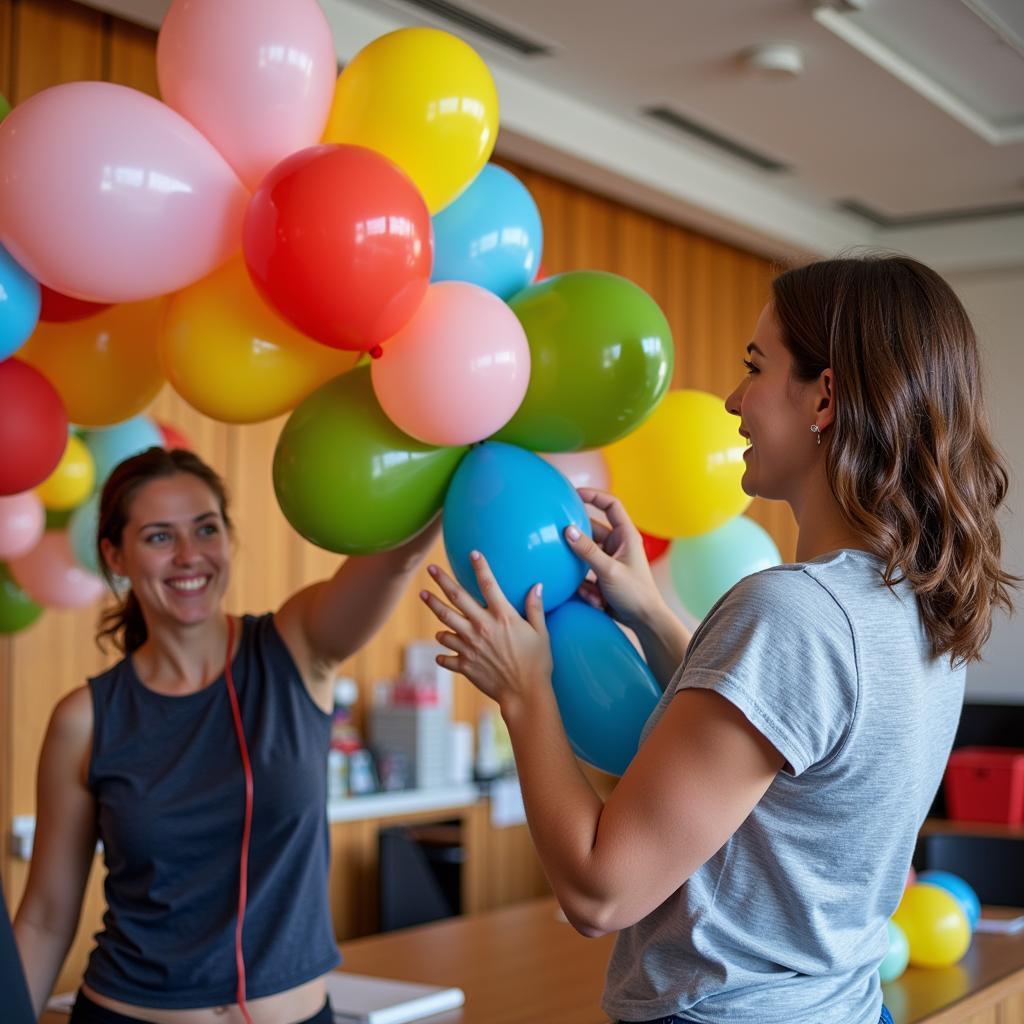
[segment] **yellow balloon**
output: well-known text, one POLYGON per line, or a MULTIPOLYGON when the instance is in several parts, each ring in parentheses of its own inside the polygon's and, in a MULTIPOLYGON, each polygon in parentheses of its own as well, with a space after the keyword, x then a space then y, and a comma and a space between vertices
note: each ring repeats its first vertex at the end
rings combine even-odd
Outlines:
POLYGON ((603 449, 609 467, 611 490, 621 499, 640 530, 663 539, 690 536, 710 531, 743 512, 751 501, 741 488, 744 444, 738 432, 739 420, 725 410, 723 400, 709 393, 692 390, 670 390, 646 421, 625 438, 603 449))
POLYGON ((158 298, 140 302, 115 305, 82 320, 60 323, 41 322, 18 354, 47 377, 62 398, 70 421, 79 426, 102 427, 118 423, 140 413, 158 393, 164 380, 156 350, 157 331, 164 299, 158 298))
POLYGON ((904 930, 909 944, 911 965, 923 967, 947 967, 959 961, 970 945, 971 929, 965 913, 957 899, 945 889, 925 883, 918 883, 908 886, 892 919, 904 930))
POLYGON ((358 52, 339 77, 323 141, 361 145, 387 156, 407 173, 423 195, 432 215, 450 203, 469 185, 483 167, 494 148, 498 127, 499 107, 495 83, 485 63, 469 45, 449 33, 426 27, 403 28, 380 37, 358 52))
POLYGON ((85 501, 91 493, 95 479, 95 469, 92 455, 82 440, 74 434, 70 434, 62 457, 57 466, 47 479, 35 489, 37 494, 47 510, 55 511, 73 509, 85 501))
POLYGON ((197 410, 214 419, 229 423, 252 423, 269 419, 291 410, 322 383, 354 367, 360 353, 334 349, 311 340, 281 319, 258 295, 241 258, 236 258, 205 278, 169 297, 159 343, 159 353, 167 377, 175 391, 197 410))

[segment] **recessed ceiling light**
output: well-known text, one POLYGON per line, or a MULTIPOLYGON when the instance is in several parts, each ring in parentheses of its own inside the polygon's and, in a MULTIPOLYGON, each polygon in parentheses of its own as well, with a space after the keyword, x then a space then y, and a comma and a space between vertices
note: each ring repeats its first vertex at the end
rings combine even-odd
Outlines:
POLYGON ((761 74, 777 77, 798 77, 804 70, 804 53, 798 45, 787 43, 768 43, 752 47, 740 54, 740 61, 746 67, 761 74))

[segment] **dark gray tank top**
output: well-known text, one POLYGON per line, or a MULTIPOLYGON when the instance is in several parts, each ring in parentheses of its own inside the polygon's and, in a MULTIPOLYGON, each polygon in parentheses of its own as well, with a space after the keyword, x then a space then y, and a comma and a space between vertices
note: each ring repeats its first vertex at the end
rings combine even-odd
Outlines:
MULTIPOLYGON (((88 781, 97 803, 99 834, 104 846, 106 913, 85 973, 86 983, 105 996, 138 1005, 178 1010, 234 1003, 237 980, 234 950, 244 798, 244 776, 224 675, 197 693, 175 697, 157 694, 141 684, 129 656, 89 682, 94 708, 94 734, 88 781)), ((231 666, 255 780, 244 943, 248 998, 253 999, 283 991, 322 975, 339 963, 327 899, 329 841, 326 814, 326 764, 331 718, 313 703, 270 614, 242 619, 241 642, 231 666)))

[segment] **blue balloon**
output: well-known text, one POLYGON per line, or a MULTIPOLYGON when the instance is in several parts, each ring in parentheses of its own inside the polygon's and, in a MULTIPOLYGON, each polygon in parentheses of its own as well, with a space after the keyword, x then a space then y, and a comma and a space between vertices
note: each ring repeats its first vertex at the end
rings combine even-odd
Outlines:
POLYGON ((70 545, 78 563, 95 574, 102 575, 100 567, 97 546, 97 537, 100 493, 98 491, 75 509, 68 520, 67 528, 70 545))
POLYGON ((918 874, 917 879, 918 883, 928 883, 944 889, 955 897, 965 913, 972 932, 976 927, 981 916, 981 906, 979 898, 971 886, 962 878, 950 872, 939 870, 927 870, 918 874))
POLYGON ((39 284, 10 256, 4 248, 0 246, 0 360, 6 359, 18 350, 34 330, 38 322, 41 304, 41 293, 39 284))
POLYGON ((547 619, 553 659, 553 684, 562 721, 574 753, 589 764, 611 774, 622 775, 637 752, 642 729, 661 697, 661 691, 651 671, 622 631, 606 613, 575 598, 560 606, 547 619))
POLYGON ((539 269, 542 247, 542 224, 536 204, 526 187, 511 173, 494 164, 487 164, 465 192, 454 202, 433 217, 434 247, 433 282, 453 280, 473 283, 507 299, 531 283, 539 269))
POLYGON ((543 583, 542 595, 545 609, 550 611, 570 598, 586 575, 587 566, 575 556, 564 539, 564 531, 571 523, 590 536, 591 523, 578 493, 557 469, 530 451, 500 442, 486 442, 471 449, 458 465, 446 495, 443 517, 444 546, 455 576, 465 589, 482 601, 469 555, 474 549, 483 553, 505 595, 523 614, 528 591, 535 583, 543 583))
POLYGON ((110 427, 86 432, 84 440, 94 459, 97 490, 101 490, 111 471, 121 462, 152 447, 162 447, 163 441, 159 429, 148 417, 136 416, 110 427))

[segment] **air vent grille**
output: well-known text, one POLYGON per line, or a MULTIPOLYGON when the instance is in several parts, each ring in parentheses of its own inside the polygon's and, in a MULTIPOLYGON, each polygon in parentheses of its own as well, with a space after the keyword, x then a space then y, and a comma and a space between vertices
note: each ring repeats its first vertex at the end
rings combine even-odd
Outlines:
POLYGON ((552 51, 550 47, 523 36, 461 7, 443 0, 399 0, 403 4, 440 18, 504 48, 523 56, 533 57, 544 55, 552 51))

